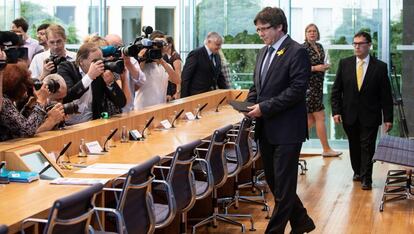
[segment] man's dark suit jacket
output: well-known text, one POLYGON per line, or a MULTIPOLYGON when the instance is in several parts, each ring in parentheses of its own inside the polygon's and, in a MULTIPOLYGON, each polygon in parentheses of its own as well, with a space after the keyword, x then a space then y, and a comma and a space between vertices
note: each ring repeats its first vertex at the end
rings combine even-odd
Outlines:
MULTIPOLYGON (((101 113, 107 111, 107 104, 106 100, 108 99, 113 102, 114 105, 120 108, 126 105, 126 98, 121 88, 115 82, 110 90, 101 76, 100 76, 91 83, 92 93, 92 105, 93 119, 100 118, 101 113)), ((58 74, 62 76, 66 82, 67 88, 67 94, 64 99, 64 103, 70 102, 80 98, 88 89, 84 87, 82 81, 81 83, 82 76, 79 71, 79 67, 73 62, 66 61, 62 63, 58 66, 58 74)))
POLYGON ((185 65, 184 65, 181 77, 182 77, 181 90, 181 97, 185 97, 213 90, 217 88, 224 89, 228 88, 224 77, 221 70, 221 60, 219 55, 214 55, 216 66, 214 66, 208 55, 208 53, 204 45, 190 52, 186 59, 185 65))
POLYGON ((356 73, 356 56, 351 56, 340 61, 332 91, 331 101, 332 105, 332 115, 341 115, 344 123, 348 125, 353 125, 358 119, 362 126, 373 127, 381 125, 382 113, 384 122, 393 122, 393 103, 389 78, 388 79, 387 65, 381 61, 372 56, 370 58, 365 77, 360 91, 358 91, 356 73))
POLYGON ((257 119, 255 133, 257 138, 264 134, 270 143, 275 145, 301 143, 308 137, 307 122, 307 116, 305 99, 305 95, 308 84, 308 80, 311 75, 311 66, 308 53, 301 45, 294 41, 288 36, 283 42, 276 53, 269 67, 263 86, 260 83, 260 77, 261 67, 267 51, 267 46, 260 50, 256 60, 256 64, 254 74, 254 84, 250 89, 247 101, 255 103, 259 103, 260 109, 263 116, 257 119))

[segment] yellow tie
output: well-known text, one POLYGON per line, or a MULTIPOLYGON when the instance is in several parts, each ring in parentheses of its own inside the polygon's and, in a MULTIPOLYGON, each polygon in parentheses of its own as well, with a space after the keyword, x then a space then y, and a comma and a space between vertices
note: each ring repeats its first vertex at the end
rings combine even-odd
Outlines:
POLYGON ((362 85, 363 79, 363 70, 364 60, 360 60, 358 63, 357 70, 357 82, 358 90, 360 90, 362 85))

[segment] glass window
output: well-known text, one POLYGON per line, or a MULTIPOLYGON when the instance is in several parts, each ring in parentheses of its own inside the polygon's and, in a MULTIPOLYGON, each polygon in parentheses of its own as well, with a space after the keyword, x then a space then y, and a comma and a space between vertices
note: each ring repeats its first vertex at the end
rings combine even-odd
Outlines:
POLYGON ((133 42, 135 39, 137 35, 141 35, 141 26, 142 28, 141 19, 141 14, 142 8, 140 7, 122 7, 122 37, 124 42, 129 42, 127 41, 133 42))
POLYGON ((69 24, 75 21, 75 7, 73 6, 56 6, 56 8, 55 17, 56 17, 63 21, 63 23, 68 24, 69 24))
POLYGON ((175 9, 173 8, 156 8, 155 11, 155 29, 163 32, 167 35, 174 35, 174 24, 175 20, 174 19, 175 9))
POLYGON ((89 20, 88 33, 90 34, 94 33, 98 33, 99 31, 99 7, 97 6, 89 6, 88 18, 89 20))

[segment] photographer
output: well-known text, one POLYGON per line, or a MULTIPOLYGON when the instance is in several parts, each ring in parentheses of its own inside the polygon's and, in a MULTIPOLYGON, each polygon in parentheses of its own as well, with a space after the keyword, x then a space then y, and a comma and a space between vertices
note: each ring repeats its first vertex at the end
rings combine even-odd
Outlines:
POLYGON ((74 101, 78 104, 80 114, 71 117, 67 122, 69 124, 75 124, 91 120, 100 118, 102 112, 106 112, 110 115, 119 113, 119 109, 126 105, 126 99, 124 93, 115 81, 114 76, 110 70, 105 70, 104 62, 102 60, 103 55, 99 47, 91 43, 85 43, 79 48, 75 62, 71 62, 67 61, 60 64, 57 73, 63 77, 66 83, 68 89, 68 93, 64 99, 64 103, 74 101))
POLYGON ((150 106, 166 102, 167 88, 169 80, 175 84, 180 84, 180 78, 170 65, 162 57, 162 52, 158 52, 161 56, 157 59, 149 59, 147 56, 151 53, 146 53, 148 50, 153 51, 162 50, 164 46, 168 45, 165 35, 159 32, 156 33, 152 33, 150 38, 151 40, 159 43, 153 45, 152 49, 145 48, 140 51, 138 58, 140 62, 140 66, 146 77, 146 81, 141 85, 136 93, 134 103, 135 109, 139 110, 144 108, 150 106))
POLYGON ((19 35, 21 35, 24 42, 23 47, 28 48, 28 63, 29 65, 31 61, 34 56, 35 55, 43 51, 43 47, 39 44, 37 40, 30 38, 28 34, 27 33, 29 25, 28 24, 26 20, 22 18, 18 18, 14 20, 13 19, 11 27, 11 31, 19 35))
POLYGON ((46 35, 47 43, 49 50, 45 51, 34 56, 29 68, 32 74, 32 78, 37 78, 41 80, 45 77, 50 74, 56 73, 57 67, 61 62, 66 61, 74 61, 76 57, 76 53, 69 51, 65 49, 66 38, 65 29, 59 25, 53 24, 48 26, 46 30, 46 35))
MULTIPOLYGON (((122 90, 123 90, 127 100, 127 103, 122 110, 122 112, 128 112, 134 109, 134 105, 133 101, 135 96, 135 92, 146 80, 145 74, 141 70, 138 61, 132 57, 129 57, 122 54, 122 57, 124 61, 125 67, 125 72, 121 74, 122 90)), ((117 47, 122 47, 123 43, 122 38, 115 34, 108 34, 104 39, 111 45, 117 47)))
POLYGON ((47 43, 46 30, 50 25, 51 24, 45 23, 44 23, 38 26, 37 31, 36 36, 38 40, 40 45, 43 46, 45 52, 46 51, 50 48, 49 47, 47 43))
POLYGON ((23 137, 28 137, 32 136, 37 132, 45 131, 49 130, 64 119, 63 106, 60 104, 55 105, 50 111, 46 112, 44 108, 50 93, 46 84, 43 84, 39 90, 33 90, 33 82, 30 78, 30 73, 28 70, 25 62, 19 62, 15 64, 7 64, 3 72, 3 77, 4 97, 3 104, 0 116, 0 141, 23 137), (15 103, 25 99, 33 91, 34 98, 30 98, 29 100, 34 100, 33 108, 26 108, 25 110, 19 111, 16 106, 15 103))

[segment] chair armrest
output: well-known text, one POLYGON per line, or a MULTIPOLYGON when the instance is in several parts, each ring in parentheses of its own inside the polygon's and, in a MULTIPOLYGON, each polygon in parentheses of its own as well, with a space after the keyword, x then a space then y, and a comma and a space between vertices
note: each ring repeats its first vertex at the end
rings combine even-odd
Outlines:
POLYGON ((163 169, 170 170, 171 168, 167 166, 161 166, 155 165, 154 168, 159 169, 163 169))
POLYGON ((232 137, 237 137, 239 135, 235 134, 227 134, 227 136, 232 137))
POLYGON ((23 221, 21 225, 21 233, 24 234, 25 234, 24 228, 26 226, 24 225, 30 222, 39 223, 45 223, 45 224, 49 221, 46 219, 32 218, 28 218, 24 220, 23 221))
POLYGON ((165 155, 166 156, 161 156, 161 158, 164 158, 173 159, 173 156, 169 156, 165 155))
POLYGON ((208 148, 195 148, 196 151, 208 151, 208 148))
POLYGON ((234 145, 237 143, 235 142, 229 141, 225 144, 234 145))
POLYGON ((201 142, 204 143, 210 143, 211 141, 212 140, 202 139, 201 142))
POLYGON ((195 161, 205 164, 207 171, 207 181, 208 185, 207 190, 203 193, 195 196, 197 200, 203 199, 210 194, 213 189, 214 184, 214 180, 211 167, 207 160, 206 160, 202 158, 196 158, 195 161))
POLYGON ((94 207, 95 213, 98 219, 99 225, 102 231, 104 231, 100 221, 99 218, 99 216, 96 211, 111 213, 115 215, 117 222, 117 227, 118 233, 126 233, 126 228, 122 214, 117 210, 112 208, 98 207, 94 207))
POLYGON ((170 184, 163 180, 159 180, 155 179, 152 183, 158 184, 162 184, 164 185, 166 189, 165 189, 167 197, 168 203, 169 213, 167 217, 164 222, 160 223, 155 225, 156 229, 161 228, 163 228, 170 224, 173 220, 175 216, 177 211, 176 206, 176 202, 172 188, 170 184))
POLYGON ((118 192, 122 192, 122 189, 120 188, 103 188, 103 191, 109 191, 118 192))

